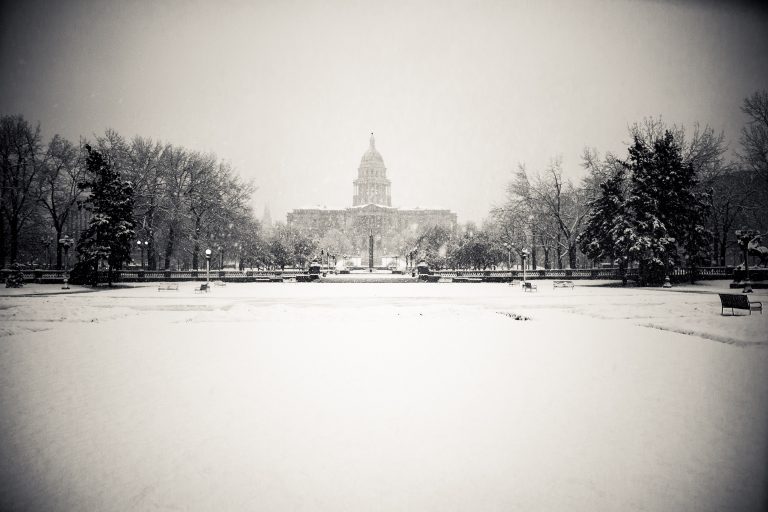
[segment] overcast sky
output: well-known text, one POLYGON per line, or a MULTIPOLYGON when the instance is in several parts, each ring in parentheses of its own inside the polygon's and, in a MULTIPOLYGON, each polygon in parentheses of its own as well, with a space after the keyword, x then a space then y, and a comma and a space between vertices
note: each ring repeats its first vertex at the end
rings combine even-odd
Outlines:
POLYGON ((734 149, 744 118, 739 108, 745 96, 768 85, 768 14, 746 2, 720 8, 717 2, 649 1, 518 2, 278 1, 168 1, 100 1, 5 2, 2 8, 0 114, 20 113, 32 121, 40 121, 46 138, 57 132, 74 140, 113 128, 125 136, 142 135, 194 149, 215 152, 258 186, 253 203, 259 217, 267 203, 276 221, 292 208, 320 205, 335 208, 352 206, 352 183, 372 130, 392 181, 393 206, 450 208, 458 213, 460 222, 481 220, 503 197, 503 187, 520 161, 533 170, 542 169, 552 157, 561 155, 567 175, 581 177, 580 154, 585 146, 621 152, 627 143, 627 126, 647 116, 663 116, 665 121, 690 125, 697 121, 725 131, 734 149))

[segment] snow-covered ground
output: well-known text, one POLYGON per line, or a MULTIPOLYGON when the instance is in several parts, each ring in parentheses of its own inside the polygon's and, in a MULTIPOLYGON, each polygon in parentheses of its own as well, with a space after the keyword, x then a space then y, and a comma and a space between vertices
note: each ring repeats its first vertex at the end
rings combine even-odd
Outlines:
MULTIPOLYGON (((666 290, 608 287, 580 281, 574 290, 552 288, 550 282, 538 282, 538 294, 503 284, 386 283, 382 284, 298 283, 231 284, 196 295, 193 283, 181 284, 179 291, 159 291, 153 284, 92 292, 74 287, 66 294, 56 286, 30 285, 18 290, 0 289, 0 509, 5 510, 624 510, 765 510, 768 498, 768 314, 721 316, 717 291, 728 291, 726 281, 666 290)), ((768 294, 759 290, 750 297, 768 304, 768 294)))

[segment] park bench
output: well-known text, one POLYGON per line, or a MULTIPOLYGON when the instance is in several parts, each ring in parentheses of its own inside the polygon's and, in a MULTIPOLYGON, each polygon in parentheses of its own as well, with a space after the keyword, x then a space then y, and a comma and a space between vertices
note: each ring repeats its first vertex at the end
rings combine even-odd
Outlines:
POLYGON ((734 315, 734 309, 739 309, 748 310, 751 316, 752 310, 759 310, 762 315, 762 303, 758 301, 750 301, 747 295, 735 294, 719 294, 721 302, 721 315, 723 315, 726 307, 731 308, 732 315, 734 315))
POLYGON ((566 287, 573 289, 574 285, 573 281, 567 280, 557 280, 553 281, 553 289, 558 288, 568 288, 566 287))
POLYGON ((178 290, 178 283, 162 283, 158 285, 158 291, 163 291, 178 290))
POLYGON ((199 287, 195 288, 195 293, 206 292, 206 293, 209 292, 209 285, 206 283, 202 283, 199 287))
POLYGON ((523 288, 524 292, 528 292, 537 291, 537 285, 531 282, 527 281, 523 283, 523 288))

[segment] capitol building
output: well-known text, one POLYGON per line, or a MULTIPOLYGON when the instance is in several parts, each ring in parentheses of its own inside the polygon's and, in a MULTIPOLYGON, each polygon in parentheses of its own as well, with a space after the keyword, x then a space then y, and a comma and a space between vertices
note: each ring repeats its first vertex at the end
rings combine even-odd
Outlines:
POLYGON ((441 226, 455 233, 457 225, 457 215, 449 210, 441 209, 403 209, 391 206, 391 183, 387 176, 383 158, 376 148, 373 134, 371 134, 369 147, 362 157, 357 176, 353 181, 353 191, 352 206, 344 209, 309 208, 295 209, 287 214, 287 225, 317 240, 342 237, 345 254, 338 254, 339 260, 343 256, 350 265, 369 266, 369 237, 373 236, 373 257, 372 266, 386 266, 398 260, 404 262, 403 257, 413 248, 408 245, 423 229, 433 226, 441 226))

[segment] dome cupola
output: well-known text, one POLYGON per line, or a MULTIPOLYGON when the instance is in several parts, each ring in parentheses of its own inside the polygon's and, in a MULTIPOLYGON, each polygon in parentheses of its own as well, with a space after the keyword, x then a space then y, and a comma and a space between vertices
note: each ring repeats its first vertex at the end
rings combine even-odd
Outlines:
POLYGON ((375 147, 375 141, 373 133, 371 133, 369 149, 362 156, 360 165, 358 169, 358 176, 353 183, 353 206, 357 206, 367 204, 377 204, 387 206, 391 206, 390 183, 386 176, 386 168, 382 157, 375 147))
POLYGON ((367 163, 379 163, 383 167, 384 163, 381 154, 376 150, 374 134, 371 132, 370 140, 370 144, 368 149, 362 157, 361 162, 361 167, 367 163))

